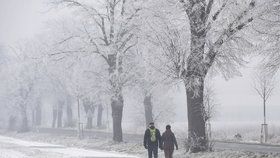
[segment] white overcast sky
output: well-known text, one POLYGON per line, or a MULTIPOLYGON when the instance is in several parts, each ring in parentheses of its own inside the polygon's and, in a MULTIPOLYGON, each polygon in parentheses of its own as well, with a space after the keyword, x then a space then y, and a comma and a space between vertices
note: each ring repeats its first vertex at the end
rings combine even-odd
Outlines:
MULTIPOLYGON (((32 38, 36 34, 44 31, 44 27, 46 20, 55 17, 56 13, 47 12, 50 6, 46 6, 46 0, 0 0, 0 44, 10 45, 15 42, 17 42, 26 38, 32 38)), ((214 80, 215 89, 218 101, 220 104, 217 110, 218 112, 216 120, 239 121, 262 121, 262 103, 260 99, 253 90, 251 82, 251 77, 252 73, 251 69, 243 69, 243 77, 236 77, 226 82, 222 77, 216 77, 214 80)), ((270 119, 275 121, 279 120, 280 105, 279 88, 278 88, 271 99, 268 104, 268 120, 270 119)), ((174 97, 178 100, 175 102, 181 105, 176 111, 180 112, 187 109, 183 103, 185 91, 181 91, 174 97)), ((178 117, 185 115, 183 114, 179 114, 178 117)))
POLYGON ((43 21, 44 21, 46 17, 43 13, 43 6, 42 0, 0 0, 0 42, 2 43, 9 44, 13 42, 16 42, 21 39, 33 37, 32 36, 37 33, 40 32, 43 26, 43 21))

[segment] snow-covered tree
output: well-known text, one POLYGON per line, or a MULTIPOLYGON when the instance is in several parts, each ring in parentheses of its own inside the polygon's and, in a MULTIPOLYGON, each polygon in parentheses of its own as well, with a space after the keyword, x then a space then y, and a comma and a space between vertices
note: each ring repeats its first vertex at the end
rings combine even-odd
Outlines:
POLYGON ((93 119, 96 108, 96 106, 92 100, 89 99, 91 98, 84 98, 83 101, 83 106, 86 113, 87 120, 86 127, 86 128, 91 129, 92 129, 93 125, 93 119))
MULTIPOLYGON (((158 20, 155 22, 149 22, 151 29, 150 36, 161 51, 162 56, 158 60, 162 62, 160 71, 173 78, 183 80, 186 90, 188 113, 188 140, 190 145, 189 152, 196 152, 207 150, 207 144, 205 128, 205 122, 203 102, 203 96, 205 79, 210 70, 216 71, 222 74, 226 79, 236 75, 241 75, 238 68, 246 63, 243 57, 253 50, 253 46, 257 44, 254 38, 257 34, 251 26, 255 23, 259 23, 260 20, 272 10, 279 10, 279 2, 272 0, 268 1, 248 0, 226 0, 222 1, 208 0, 201 0, 197 1, 191 0, 181 0, 177 1, 170 1, 165 6, 161 1, 154 2, 162 7, 154 12, 152 18, 158 20), (187 16, 177 13, 182 7, 187 16), (185 19, 184 23, 181 19, 185 19), (175 9, 171 10, 172 6, 175 9)), ((266 24, 261 27, 269 27, 266 24)))
POLYGON ((262 48, 257 50, 256 49, 256 53, 260 55, 262 60, 261 63, 263 67, 264 71, 271 73, 271 75, 273 75, 278 72, 280 65, 280 53, 279 55, 280 49, 280 36, 279 32, 280 26, 280 21, 279 17, 280 17, 279 9, 276 7, 279 6, 279 1, 272 1, 270 6, 276 6, 274 7, 270 7, 270 10, 261 15, 257 22, 253 24, 253 28, 255 32, 259 34, 256 38, 259 42, 259 46, 256 48, 262 48))
POLYGON ((220 2, 212 0, 190 1, 180 0, 188 17, 188 22, 190 25, 191 40, 190 49, 190 54, 187 58, 183 74, 187 89, 189 128, 189 140, 192 145, 189 151, 194 152, 206 150, 205 131, 205 120, 203 120, 201 108, 203 105, 203 93, 205 77, 213 65, 219 65, 219 69, 223 70, 224 74, 232 74, 232 72, 238 72, 238 66, 242 64, 242 57, 245 50, 241 48, 248 48, 252 43, 248 38, 252 29, 251 24, 260 19, 262 14, 269 11, 268 8, 275 10, 279 9, 277 1, 265 1, 252 0, 244 1, 234 0, 236 1, 227 0, 220 2))
POLYGON ((3 94, 7 99, 8 108, 10 109, 10 115, 15 115, 20 114, 17 118, 21 120, 20 131, 24 132, 29 130, 32 125, 40 125, 41 117, 40 103, 38 101, 41 97, 39 92, 45 88, 42 83, 44 76, 39 65, 40 61, 37 57, 36 46, 28 42, 26 42, 23 47, 21 44, 11 48, 9 52, 13 54, 10 59, 6 68, 6 74, 8 78, 7 79, 4 87, 6 87, 6 92, 3 94))
POLYGON ((109 78, 111 97, 111 103, 113 123, 113 140, 119 142, 123 140, 122 135, 122 115, 124 103, 122 91, 124 85, 127 81, 128 71, 126 67, 126 56, 137 43, 137 21, 139 13, 141 9, 140 7, 141 1, 125 1, 127 0, 119 1, 114 0, 104 1, 96 1, 92 2, 73 0, 59 0, 55 2, 70 7, 76 7, 81 14, 81 22, 85 24, 84 26, 80 28, 84 33, 83 38, 88 44, 88 51, 95 54, 106 63, 106 67, 104 71, 108 71, 109 78))

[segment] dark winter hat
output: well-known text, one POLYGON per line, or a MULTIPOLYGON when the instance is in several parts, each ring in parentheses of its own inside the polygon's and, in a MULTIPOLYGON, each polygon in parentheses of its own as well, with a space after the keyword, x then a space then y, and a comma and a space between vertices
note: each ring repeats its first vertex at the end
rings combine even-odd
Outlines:
POLYGON ((149 128, 150 128, 154 129, 155 127, 153 122, 152 122, 150 123, 149 124, 149 128))
POLYGON ((171 129, 171 126, 170 125, 166 125, 166 129, 171 129))

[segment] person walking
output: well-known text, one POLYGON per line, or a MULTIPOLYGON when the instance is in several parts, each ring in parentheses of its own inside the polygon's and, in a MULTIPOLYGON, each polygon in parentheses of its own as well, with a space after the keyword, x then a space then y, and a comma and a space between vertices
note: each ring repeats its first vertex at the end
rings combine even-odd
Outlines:
POLYGON ((154 158, 158 158, 158 148, 162 149, 162 144, 160 131, 159 130, 155 128, 155 126, 153 122, 152 121, 149 125, 148 129, 146 129, 144 136, 144 146, 148 151, 148 157, 151 158, 154 156, 154 158))
POLYGON ((165 158, 172 158, 174 150, 174 146, 176 146, 176 150, 178 150, 178 146, 176 138, 174 134, 171 130, 171 126, 169 125, 167 125, 166 128, 166 130, 162 135, 163 151, 164 149, 165 158))

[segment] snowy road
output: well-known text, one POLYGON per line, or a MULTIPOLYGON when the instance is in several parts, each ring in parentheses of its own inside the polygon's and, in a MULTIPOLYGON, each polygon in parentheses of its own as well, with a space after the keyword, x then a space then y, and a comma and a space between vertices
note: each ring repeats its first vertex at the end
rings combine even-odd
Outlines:
POLYGON ((0 136, 0 158, 138 158, 133 156, 125 155, 119 153, 107 152, 93 150, 89 150, 77 148, 67 147, 59 145, 55 145, 46 143, 42 143, 29 141, 25 141, 18 139, 2 136, 0 136))
POLYGON ((215 144, 214 147, 216 149, 224 149, 236 151, 247 151, 252 152, 269 153, 280 153, 280 146, 278 145, 268 145, 254 144, 246 143, 228 142, 222 142, 218 141, 213 144, 215 144))

